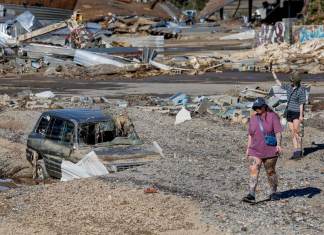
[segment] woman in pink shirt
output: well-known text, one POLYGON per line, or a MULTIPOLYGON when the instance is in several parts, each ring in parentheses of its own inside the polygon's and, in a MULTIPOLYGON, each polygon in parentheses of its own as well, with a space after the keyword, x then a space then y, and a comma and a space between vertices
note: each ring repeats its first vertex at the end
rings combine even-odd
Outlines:
POLYGON ((278 182, 278 178, 275 169, 276 163, 279 155, 282 151, 281 144, 281 133, 283 130, 278 115, 270 109, 263 98, 257 98, 252 107, 256 113, 251 118, 249 123, 247 152, 246 153, 250 166, 249 194, 243 198, 243 202, 255 203, 255 192, 261 167, 263 164, 268 177, 268 181, 271 188, 270 200, 279 200, 278 195, 276 194, 278 182))

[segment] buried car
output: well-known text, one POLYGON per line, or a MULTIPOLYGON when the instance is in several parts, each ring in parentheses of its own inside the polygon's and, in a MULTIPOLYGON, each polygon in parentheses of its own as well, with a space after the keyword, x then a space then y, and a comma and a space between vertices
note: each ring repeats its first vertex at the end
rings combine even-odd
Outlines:
POLYGON ((62 109, 44 112, 40 117, 33 130, 28 136, 26 154, 27 160, 33 165, 33 175, 34 179, 44 179, 50 176, 56 178, 62 178, 62 162, 69 161, 76 164, 90 153, 94 153, 107 170, 109 172, 115 172, 144 164, 153 160, 158 159, 160 153, 150 146, 145 146, 138 136, 130 119, 124 115, 120 115, 114 118, 110 115, 105 115, 101 110, 83 109, 62 109))

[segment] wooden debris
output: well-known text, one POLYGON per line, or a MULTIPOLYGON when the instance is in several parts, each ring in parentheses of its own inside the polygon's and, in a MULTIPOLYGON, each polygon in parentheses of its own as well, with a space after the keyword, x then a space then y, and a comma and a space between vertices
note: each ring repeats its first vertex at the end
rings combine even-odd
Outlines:
POLYGON ((279 44, 271 44, 262 46, 256 49, 256 53, 261 59, 260 63, 263 63, 274 71, 288 73, 293 71, 297 71, 303 73, 318 74, 324 72, 324 39, 320 39, 318 40, 308 41, 304 43, 297 43, 291 46, 285 43, 279 44))

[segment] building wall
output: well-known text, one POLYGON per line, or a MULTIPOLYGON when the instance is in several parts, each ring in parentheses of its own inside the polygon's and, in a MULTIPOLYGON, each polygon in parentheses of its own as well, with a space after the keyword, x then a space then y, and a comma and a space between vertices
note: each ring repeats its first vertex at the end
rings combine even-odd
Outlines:
MULTIPOLYGON (((248 1, 244 0, 241 0, 240 8, 239 9, 236 14, 237 17, 244 16, 248 16, 248 1)), ((238 4, 238 1, 236 1, 224 7, 224 13, 228 15, 228 17, 232 17, 232 16, 234 13, 238 4)), ((267 1, 265 0, 253 0, 253 5, 252 12, 253 12, 258 8, 262 7, 262 2, 267 1)), ((274 1, 268 0, 269 3, 271 3, 274 1)))

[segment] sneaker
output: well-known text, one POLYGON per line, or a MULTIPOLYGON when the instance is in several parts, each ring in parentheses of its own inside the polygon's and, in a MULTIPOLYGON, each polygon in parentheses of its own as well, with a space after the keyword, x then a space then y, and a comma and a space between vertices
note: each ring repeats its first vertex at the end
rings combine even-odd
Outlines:
POLYGON ((299 160, 302 156, 302 152, 300 151, 294 151, 292 157, 291 155, 290 160, 299 160))
POLYGON ((278 193, 273 193, 269 196, 269 200, 272 201, 276 201, 280 200, 280 195, 279 197, 278 193))
POLYGON ((249 194, 243 198, 242 200, 243 202, 252 203, 250 204, 255 203, 255 196, 254 196, 250 194, 249 194))

